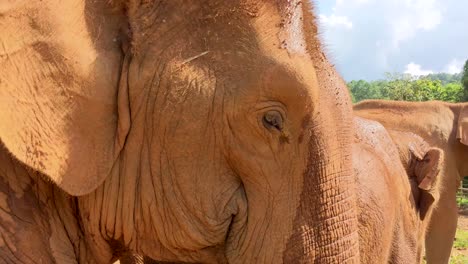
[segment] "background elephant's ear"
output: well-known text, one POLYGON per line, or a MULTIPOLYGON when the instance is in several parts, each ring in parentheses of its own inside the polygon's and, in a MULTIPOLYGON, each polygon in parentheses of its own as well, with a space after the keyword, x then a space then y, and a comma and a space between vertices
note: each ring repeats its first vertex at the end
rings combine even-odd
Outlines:
POLYGON ((460 139, 461 143, 465 145, 468 145, 468 106, 463 106, 465 107, 462 107, 459 117, 458 123, 457 134, 457 139, 460 139))
POLYGON ((418 184, 418 188, 421 189, 421 193, 418 201, 417 201, 420 212, 421 219, 424 219, 431 206, 434 202, 439 197, 438 176, 442 168, 443 156, 443 151, 437 148, 430 148, 425 155, 423 159, 416 161, 415 169, 414 173, 418 184))
POLYGON ((43 1, 23 1, 21 5, 3 6, 0 15, 0 32, 2 48, 0 50, 0 140, 11 154, 24 164, 44 174, 70 195, 83 195, 95 189, 109 174, 122 145, 116 142, 116 138, 124 136, 119 131, 124 131, 118 122, 124 118, 117 111, 118 90, 122 61, 119 31, 123 17, 114 9, 108 7, 106 1, 58 0, 47 0, 43 1))
POLYGON ((443 156, 442 157, 443 151, 437 148, 431 148, 425 155, 423 159, 417 161, 415 168, 415 172, 417 179, 418 183, 418 187, 423 190, 429 191, 433 188, 437 181, 437 177, 441 169, 443 156))

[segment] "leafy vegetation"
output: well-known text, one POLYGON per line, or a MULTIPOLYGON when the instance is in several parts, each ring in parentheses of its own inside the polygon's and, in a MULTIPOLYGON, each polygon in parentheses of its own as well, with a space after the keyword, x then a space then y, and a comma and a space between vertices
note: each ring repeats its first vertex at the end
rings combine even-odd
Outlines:
MULTIPOLYGON (((463 208, 463 209, 468 208, 468 193, 465 191, 461 189, 457 192, 457 201, 458 207, 463 208)), ((467 176, 463 178, 461 187, 464 189, 468 189, 468 176, 467 176)))
POLYGON ((464 196, 461 194, 457 195, 457 201, 458 207, 463 208, 467 207, 468 205, 468 198, 464 196))
POLYGON ((436 81, 438 80, 441 81, 442 85, 445 85, 451 83, 460 83, 462 78, 462 73, 453 74, 445 73, 433 73, 435 74, 430 74, 422 77, 425 79, 436 81))
POLYGON ((386 73, 386 79, 374 81, 357 80, 349 82, 348 86, 352 94, 353 102, 358 102, 367 99, 384 99, 393 100, 416 101, 421 101, 438 100, 452 102, 457 102, 468 101, 468 72, 468 60, 465 69, 466 71, 464 75, 460 74, 451 74, 443 73, 431 74, 426 76, 416 77, 407 74, 393 73, 395 74, 386 73))
POLYGON ((463 70, 462 79, 461 77, 461 82, 464 88, 464 100, 467 101, 468 101, 468 59, 465 63, 463 70))

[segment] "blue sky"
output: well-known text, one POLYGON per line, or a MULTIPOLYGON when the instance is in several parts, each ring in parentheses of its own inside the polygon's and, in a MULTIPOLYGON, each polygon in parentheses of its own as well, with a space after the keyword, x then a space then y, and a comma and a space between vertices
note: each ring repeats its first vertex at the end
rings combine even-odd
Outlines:
POLYGON ((416 75, 439 72, 455 73, 460 71, 464 63, 468 58, 468 0, 315 0, 315 4, 321 26, 321 37, 326 47, 329 57, 346 80, 361 79, 371 80, 383 78, 385 72, 404 72, 416 75))

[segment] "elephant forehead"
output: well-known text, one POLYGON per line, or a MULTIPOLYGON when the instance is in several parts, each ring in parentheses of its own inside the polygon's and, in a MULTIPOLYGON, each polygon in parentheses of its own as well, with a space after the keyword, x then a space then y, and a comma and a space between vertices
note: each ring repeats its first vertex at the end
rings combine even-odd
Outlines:
POLYGON ((275 3, 269 3, 265 4, 260 12, 263 14, 259 16, 259 18, 254 20, 253 27, 256 33, 258 44, 260 48, 266 53, 271 54, 275 54, 281 56, 288 56, 292 54, 306 54, 306 47, 304 31, 303 18, 304 15, 301 1, 297 0, 293 0, 291 1, 287 1, 287 5, 282 6, 281 4, 275 3), (277 10, 278 6, 280 10, 277 10))
POLYGON ((195 93, 199 95, 206 95, 204 96, 212 95, 216 86, 216 81, 209 68, 202 64, 192 63, 196 60, 203 56, 205 56, 210 52, 204 52, 200 53, 196 53, 192 56, 187 58, 180 58, 172 60, 169 64, 171 75, 171 80, 175 90, 175 94, 178 96, 183 96, 187 93, 195 93))
POLYGON ((211 98, 217 89, 221 89, 223 93, 230 95, 238 95, 244 100, 250 98, 254 104, 261 97, 272 100, 276 100, 297 106, 310 106, 310 98, 317 98, 318 83, 313 69, 309 61, 300 56, 289 56, 288 60, 277 58, 261 53, 249 53, 241 51, 226 53, 206 50, 199 52, 187 52, 182 56, 173 59, 167 64, 169 69, 167 75, 170 80, 169 84, 173 94, 179 97, 188 94, 211 98))

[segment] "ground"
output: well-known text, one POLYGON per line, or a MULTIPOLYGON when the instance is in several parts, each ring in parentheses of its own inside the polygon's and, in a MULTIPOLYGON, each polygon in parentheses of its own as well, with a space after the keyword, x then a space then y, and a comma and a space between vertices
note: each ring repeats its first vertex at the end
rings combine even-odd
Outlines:
POLYGON ((451 264, 468 264, 468 208, 466 204, 460 208, 458 223, 458 227, 453 249, 452 252, 451 264))
MULTIPOLYGON (((464 207, 460 209, 458 222, 458 226, 451 257, 450 264, 468 264, 468 206, 464 206, 464 207)), ((427 263, 424 260, 423 263, 427 263)))

